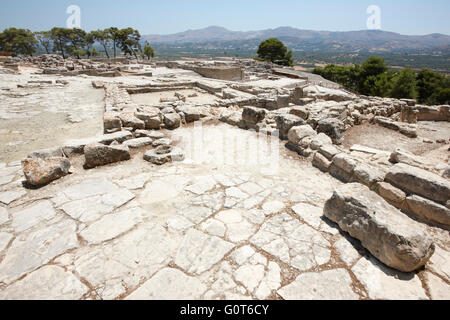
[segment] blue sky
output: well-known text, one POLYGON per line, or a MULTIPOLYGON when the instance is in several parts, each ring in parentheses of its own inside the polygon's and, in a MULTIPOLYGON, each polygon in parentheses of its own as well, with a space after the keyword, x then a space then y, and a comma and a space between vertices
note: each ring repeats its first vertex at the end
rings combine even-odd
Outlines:
POLYGON ((13 26, 23 28, 28 28, 34 31, 49 29, 54 26, 65 26, 67 18, 66 9, 69 5, 78 5, 81 9, 81 27, 88 31, 112 26, 137 28, 143 34, 168 34, 215 25, 222 26, 234 31, 246 31, 289 26, 304 29, 334 31, 362 30, 366 28, 367 15, 366 10, 369 5, 378 5, 381 9, 381 26, 382 30, 419 35, 434 33, 442 33, 450 35, 450 0, 368 0, 323 0, 319 1, 309 0, 221 0, 96 0, 16 0, 14 1, 2 1, 0 16, 0 30, 13 26))

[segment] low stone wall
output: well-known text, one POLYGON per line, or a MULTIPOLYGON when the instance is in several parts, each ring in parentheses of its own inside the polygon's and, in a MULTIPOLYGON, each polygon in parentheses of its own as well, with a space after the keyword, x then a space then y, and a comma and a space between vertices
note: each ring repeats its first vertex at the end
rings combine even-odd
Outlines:
POLYGON ((450 121, 450 106, 446 105, 442 105, 444 106, 429 107, 431 106, 416 106, 417 112, 418 110, 417 117, 418 121, 450 121))
POLYGON ((238 67, 196 67, 192 70, 207 78, 232 81, 240 81, 244 79, 244 73, 242 69, 238 67))

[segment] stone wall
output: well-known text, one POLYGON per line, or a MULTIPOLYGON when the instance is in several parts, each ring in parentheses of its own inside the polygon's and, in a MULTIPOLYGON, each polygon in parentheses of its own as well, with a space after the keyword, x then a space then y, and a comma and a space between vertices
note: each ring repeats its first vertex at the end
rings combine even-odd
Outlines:
POLYGON ((240 81, 244 79, 244 74, 242 69, 238 67, 197 67, 193 70, 198 73, 204 77, 209 78, 222 80, 235 81, 240 81))
POLYGON ((416 106, 417 112, 418 110, 417 117, 418 121, 450 121, 450 106, 446 105, 442 105, 444 106, 437 106, 433 107, 429 106, 416 106))

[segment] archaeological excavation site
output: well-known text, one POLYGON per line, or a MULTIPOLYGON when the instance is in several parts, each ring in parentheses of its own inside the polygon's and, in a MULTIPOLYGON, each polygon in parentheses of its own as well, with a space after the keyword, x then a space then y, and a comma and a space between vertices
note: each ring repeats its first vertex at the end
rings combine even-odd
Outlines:
POLYGON ((449 300, 450 292, 450 105, 428 106, 411 99, 383 98, 356 94, 315 74, 252 59, 180 60, 167 61, 119 58, 63 59, 61 55, 46 54, 29 57, 0 57, 0 300, 380 300, 449 300))

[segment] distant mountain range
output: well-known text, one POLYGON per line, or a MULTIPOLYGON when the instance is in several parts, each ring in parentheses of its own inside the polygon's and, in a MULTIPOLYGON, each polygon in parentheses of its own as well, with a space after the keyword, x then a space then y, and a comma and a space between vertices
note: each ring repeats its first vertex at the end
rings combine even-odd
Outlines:
POLYGON ((280 38, 289 48, 296 50, 310 50, 345 51, 372 51, 376 52, 417 51, 439 51, 445 53, 450 54, 450 36, 438 33, 421 36, 409 36, 391 32, 375 30, 352 31, 346 32, 337 32, 302 30, 290 27, 283 27, 258 31, 250 31, 246 32, 238 31, 230 31, 225 28, 216 26, 212 26, 203 29, 191 30, 179 33, 168 35, 144 35, 142 39, 155 44, 177 45, 178 44, 211 44, 217 46, 256 46, 260 41, 272 37, 280 38))

